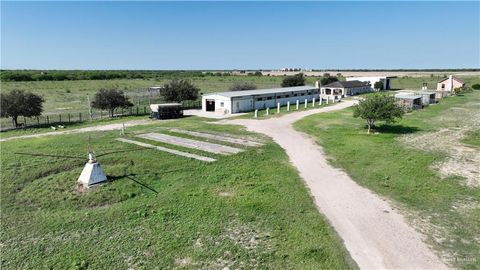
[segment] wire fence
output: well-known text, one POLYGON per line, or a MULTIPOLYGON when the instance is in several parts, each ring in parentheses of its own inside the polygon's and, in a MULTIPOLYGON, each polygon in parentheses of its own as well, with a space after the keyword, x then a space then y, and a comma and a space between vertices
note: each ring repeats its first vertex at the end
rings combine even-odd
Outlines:
MULTIPOLYGON (((80 123, 93 120, 110 119, 132 116, 144 116, 152 114, 149 106, 135 106, 127 108, 119 108, 115 109, 112 117, 108 111, 96 110, 92 110, 92 114, 85 112, 80 112, 57 114, 42 115, 37 117, 18 117, 17 122, 18 126, 15 126, 11 118, 2 118, 0 122, 0 132, 18 129, 50 127, 56 128, 62 125, 76 123, 80 123)), ((201 101, 183 101, 182 106, 184 110, 189 109, 197 109, 201 108, 201 101)))

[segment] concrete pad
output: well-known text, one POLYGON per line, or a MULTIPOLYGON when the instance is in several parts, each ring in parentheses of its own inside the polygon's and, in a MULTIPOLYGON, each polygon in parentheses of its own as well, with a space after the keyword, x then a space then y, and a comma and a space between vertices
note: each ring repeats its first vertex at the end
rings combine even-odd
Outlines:
POLYGON ((200 141, 184 138, 172 136, 164 134, 156 133, 147 133, 145 134, 137 135, 137 137, 156 141, 175 145, 204 151, 217 154, 221 154, 226 155, 231 154, 235 154, 243 151, 242 149, 206 142, 200 141))
POLYGON ((145 143, 136 141, 123 138, 118 138, 115 140, 136 145, 161 151, 180 156, 196 159, 201 161, 212 162, 217 160, 212 158, 211 158, 198 155, 190 153, 188 153, 176 150, 163 147, 159 146, 157 146, 145 143))
POLYGON ((169 130, 178 133, 185 134, 193 136, 205 138, 220 141, 236 144, 249 146, 254 147, 260 146, 263 145, 262 143, 251 141, 245 139, 237 138, 226 136, 219 135, 208 133, 199 132, 184 130, 176 129, 174 128, 169 130))

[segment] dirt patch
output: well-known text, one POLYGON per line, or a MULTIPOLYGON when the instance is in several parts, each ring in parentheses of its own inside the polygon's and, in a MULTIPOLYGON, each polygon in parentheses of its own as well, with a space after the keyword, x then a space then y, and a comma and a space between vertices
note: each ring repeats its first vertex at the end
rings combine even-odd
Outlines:
POLYGON ((182 268, 188 266, 192 264, 192 260, 189 258, 176 258, 174 263, 177 268, 182 268))
POLYGON ((451 176, 460 176, 464 178, 466 185, 476 187, 480 186, 480 149, 470 147, 461 143, 461 140, 466 137, 469 132, 480 128, 479 121, 472 119, 471 124, 453 128, 445 128, 438 131, 419 134, 410 134, 400 137, 399 140, 410 147, 432 152, 439 152, 448 156, 443 160, 434 163, 431 167, 433 171, 438 171, 443 178, 451 176))
POLYGON ((232 197, 234 196, 234 192, 224 191, 222 191, 218 193, 218 196, 223 197, 232 197))

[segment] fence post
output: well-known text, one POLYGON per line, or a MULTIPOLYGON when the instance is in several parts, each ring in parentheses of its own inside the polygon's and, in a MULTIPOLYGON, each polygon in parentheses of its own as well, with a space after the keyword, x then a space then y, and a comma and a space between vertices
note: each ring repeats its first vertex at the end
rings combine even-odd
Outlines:
POLYGON ((62 123, 61 113, 60 115, 59 113, 59 123, 62 123))
POLYGON ((146 107, 144 105, 144 114, 146 114, 146 107))
POLYGON ((139 114, 139 110, 137 105, 136 110, 136 116, 140 115, 139 114))
POLYGON ((25 129, 27 125, 26 124, 26 119, 27 118, 23 117, 24 123, 24 127, 25 129))
POLYGON ((79 116, 79 122, 82 122, 82 115, 80 111, 79 116))
POLYGON ((47 124, 49 124, 49 116, 47 114, 46 119, 47 124))

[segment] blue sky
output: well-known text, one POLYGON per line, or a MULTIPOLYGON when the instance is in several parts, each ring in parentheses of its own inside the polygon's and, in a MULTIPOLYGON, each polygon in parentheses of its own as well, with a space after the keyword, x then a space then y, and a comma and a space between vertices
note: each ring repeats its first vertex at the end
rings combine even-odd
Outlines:
POLYGON ((289 67, 349 69, 375 68, 480 68, 480 2, 205 2, 1 2, 1 68, 6 69, 261 69, 289 67))

